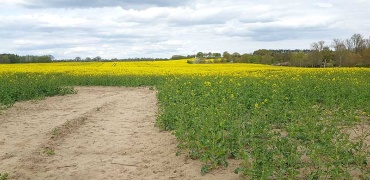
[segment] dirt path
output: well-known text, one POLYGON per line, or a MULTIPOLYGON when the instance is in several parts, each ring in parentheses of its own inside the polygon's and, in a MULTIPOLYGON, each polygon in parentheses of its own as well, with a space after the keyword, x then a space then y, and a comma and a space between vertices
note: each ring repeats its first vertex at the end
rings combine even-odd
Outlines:
POLYGON ((157 110, 157 102, 155 92, 145 88, 93 87, 77 87, 77 94, 47 98, 43 100, 16 103, 12 108, 1 112, 0 117, 0 173, 6 172, 10 174, 10 179, 210 179, 214 180, 221 179, 238 179, 239 177, 232 172, 237 162, 230 162, 230 168, 217 170, 204 176, 200 176, 201 163, 197 161, 187 160, 185 156, 176 156, 176 139, 168 132, 162 132, 154 126, 157 110))

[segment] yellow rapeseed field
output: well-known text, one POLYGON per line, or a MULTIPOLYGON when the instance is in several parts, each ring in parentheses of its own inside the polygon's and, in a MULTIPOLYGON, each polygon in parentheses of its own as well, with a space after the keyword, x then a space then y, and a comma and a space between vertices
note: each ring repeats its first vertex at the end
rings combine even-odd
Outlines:
MULTIPOLYGON (((157 76, 180 75, 203 76, 235 76, 240 77, 247 76, 273 78, 278 78, 281 76, 289 75, 294 79, 299 80, 301 74, 311 73, 314 78, 316 73, 319 76, 323 74, 329 75, 336 72, 350 74, 359 71, 365 71, 370 72, 370 68, 322 68, 317 69, 274 66, 255 64, 236 63, 224 64, 188 64, 186 60, 177 60, 173 61, 155 61, 133 62, 70 62, 48 63, 22 64, 0 64, 0 74, 9 73, 41 73, 45 74, 56 73, 61 73, 71 75, 83 76, 100 75, 113 75, 120 76, 124 75, 157 76)), ((331 80, 339 79, 342 77, 339 76, 331 80)))
POLYGON ((186 60, 179 60, 175 61, 156 61, 134 62, 87 62, 83 63, 79 62, 71 62, 28 64, 4 64, 0 65, 0 73, 14 72, 27 72, 50 73, 65 73, 73 75, 243 75, 250 71, 256 71, 268 69, 269 70, 273 70, 286 69, 284 68, 264 65, 252 64, 200 64, 196 65, 187 63, 186 60))

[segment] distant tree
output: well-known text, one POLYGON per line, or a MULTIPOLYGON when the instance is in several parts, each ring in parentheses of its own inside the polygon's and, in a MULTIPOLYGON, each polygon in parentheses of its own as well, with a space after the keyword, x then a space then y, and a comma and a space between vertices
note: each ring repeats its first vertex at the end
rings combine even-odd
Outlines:
POLYGON ((0 54, 0 63, 4 63, 2 64, 9 63, 20 63, 22 62, 22 58, 19 56, 15 54, 0 54))
POLYGON ((315 42, 311 44, 311 48, 312 50, 321 51, 324 49, 325 45, 325 41, 321 41, 323 40, 316 42, 315 42))
POLYGON ((55 60, 55 57, 52 55, 48 55, 51 61, 55 60))
POLYGON ((231 62, 238 62, 241 56, 238 52, 234 52, 231 56, 231 62))
POLYGON ((0 63, 10 63, 10 62, 9 58, 7 54, 1 54, 0 57, 0 63))
POLYGON ((238 62, 245 63, 249 63, 250 62, 250 58, 252 55, 246 53, 242 55, 241 54, 240 61, 238 62))
POLYGON ((370 35, 369 38, 365 40, 366 44, 365 42, 367 48, 370 48, 370 35))
POLYGON ((291 59, 290 64, 294 66, 297 66, 302 67, 303 65, 304 59, 305 61, 305 55, 306 57, 305 53, 301 52, 293 52, 291 56, 291 59))
POLYGON ((228 62, 232 61, 231 60, 231 57, 230 52, 229 54, 226 50, 224 53, 223 51, 223 61, 228 62))
POLYGON ((214 62, 215 63, 219 63, 222 56, 221 57, 221 53, 213 53, 212 55, 214 59, 213 63, 214 62))
POLYGON ((368 39, 364 39, 365 43, 365 48, 362 53, 362 66, 370 67, 370 35, 368 39))
POLYGON ((322 52, 325 46, 325 42, 321 40, 322 41, 315 42, 311 44, 311 48, 312 50, 310 54, 311 61, 312 63, 312 67, 316 67, 320 66, 323 62, 323 54, 322 52))
POLYGON ((75 59, 73 60, 77 61, 81 61, 82 60, 81 57, 77 57, 79 56, 75 57, 75 59))
POLYGON ((266 54, 262 56, 261 55, 261 59, 260 63, 265 64, 273 64, 273 60, 274 60, 273 56, 269 55, 271 54, 266 54))
POLYGON ((360 56, 362 55, 352 52, 351 51, 348 55, 348 57, 347 61, 343 62, 344 67, 345 66, 352 67, 358 65, 362 57, 360 56))
POLYGON ((307 66, 305 67, 316 67, 316 65, 317 59, 316 61, 318 55, 318 51, 312 51, 308 54, 307 58, 307 60, 304 64, 307 66))
POLYGON ((353 34, 350 39, 347 39, 346 42, 347 48, 351 51, 358 54, 362 54, 361 53, 366 47, 366 42, 364 38, 361 34, 353 34))
POLYGON ((362 56, 363 60, 363 66, 370 67, 370 46, 369 46, 365 49, 364 48, 363 54, 363 58, 362 56))
POLYGON ((281 58, 282 61, 280 62, 286 63, 284 64, 291 62, 292 57, 290 56, 292 56, 292 52, 288 51, 284 52, 286 53, 282 53, 282 60, 281 58))
POLYGON ((35 61, 42 63, 52 62, 51 57, 49 55, 46 55, 42 56, 36 57, 37 60, 35 61))
POLYGON ((234 57, 241 57, 240 53, 236 52, 235 52, 231 55, 234 57))
POLYGON ((251 53, 248 57, 246 56, 248 55, 244 55, 242 56, 243 58, 247 57, 247 58, 249 60, 246 62, 251 63, 260 63, 261 56, 257 56, 252 54, 251 53))
POLYGON ((197 58, 204 58, 204 53, 202 52, 198 52, 196 55, 197 58))
POLYGON ((348 56, 347 49, 345 43, 345 41, 340 39, 333 39, 332 46, 334 49, 334 55, 336 63, 339 67, 341 67, 343 62, 346 58, 347 54, 348 56))
POLYGON ((91 61, 93 60, 89 57, 87 57, 86 56, 85 61, 91 61))
POLYGON ((272 55, 272 52, 270 50, 264 49, 260 49, 255 51, 254 50, 253 55, 265 56, 263 55, 272 55))
POLYGON ((324 64, 324 68, 328 66, 328 62, 331 62, 333 59, 333 53, 330 49, 329 46, 324 46, 324 47, 321 53, 322 53, 324 64))
POLYGON ((221 53, 213 53, 213 57, 217 59, 220 58, 221 58, 221 53))
POLYGON ((274 59, 274 63, 284 62, 285 60, 284 61, 285 57, 284 59, 284 54, 280 52, 275 51, 271 53, 273 54, 272 55, 274 59))
POLYGON ((103 59, 99 56, 95 56, 97 57, 93 58, 93 61, 101 61, 103 59))
POLYGON ((13 54, 9 54, 8 56, 10 63, 21 63, 21 58, 17 55, 13 54))

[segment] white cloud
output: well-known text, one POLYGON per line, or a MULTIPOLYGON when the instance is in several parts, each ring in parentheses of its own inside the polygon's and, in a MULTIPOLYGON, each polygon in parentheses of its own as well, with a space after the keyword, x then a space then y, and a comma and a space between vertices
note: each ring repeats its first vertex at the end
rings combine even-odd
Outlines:
POLYGON ((94 47, 84 47, 78 46, 80 47, 75 47, 71 48, 64 52, 64 54, 71 54, 80 53, 92 51, 94 51, 97 49, 94 47))
POLYGON ((329 8, 333 7, 333 4, 329 3, 322 3, 318 2, 320 3, 315 3, 315 5, 321 8, 329 8))
POLYGON ((84 5, 84 1, 59 1, 53 0, 49 1, 35 0, 28 1, 0 0, 0 53, 34 54, 51 53, 57 58, 73 58, 77 56, 85 57, 87 56, 94 57, 98 55, 104 58, 145 57, 170 57, 174 54, 182 54, 195 53, 199 51, 210 51, 251 52, 260 48, 309 48, 309 43, 323 39, 329 41, 333 38, 348 38, 354 33, 362 33, 367 38, 370 27, 368 1, 359 0, 349 3, 343 0, 328 2, 316 0, 309 2, 286 0, 277 2, 264 0, 252 1, 238 0, 226 1, 210 0, 174 1, 165 0, 159 1, 140 1, 124 0, 90 1, 91 5, 84 5), (59 9, 57 5, 61 5, 59 9))
POLYGON ((126 8, 144 8, 153 6, 164 7, 171 7, 175 6, 186 5, 187 0, 145 0, 138 1, 134 0, 103 0, 105 1, 99 0, 62 0, 64 1, 58 0, 26 0, 28 1, 23 1, 18 4, 30 8, 80 8, 103 7, 113 7, 120 6, 126 8))

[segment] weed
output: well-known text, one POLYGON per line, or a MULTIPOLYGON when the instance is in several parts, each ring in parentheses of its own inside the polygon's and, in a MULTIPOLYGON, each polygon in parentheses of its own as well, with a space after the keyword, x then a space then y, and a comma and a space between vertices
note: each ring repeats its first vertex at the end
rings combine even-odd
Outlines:
POLYGON ((7 180, 9 175, 10 174, 5 173, 1 174, 3 173, 0 173, 0 180, 7 180))
POLYGON ((53 129, 52 132, 52 138, 57 138, 58 137, 60 133, 59 128, 57 128, 57 127, 53 129))
POLYGON ((52 148, 48 147, 44 147, 43 149, 43 153, 44 153, 50 156, 53 155, 55 155, 55 152, 52 148))

